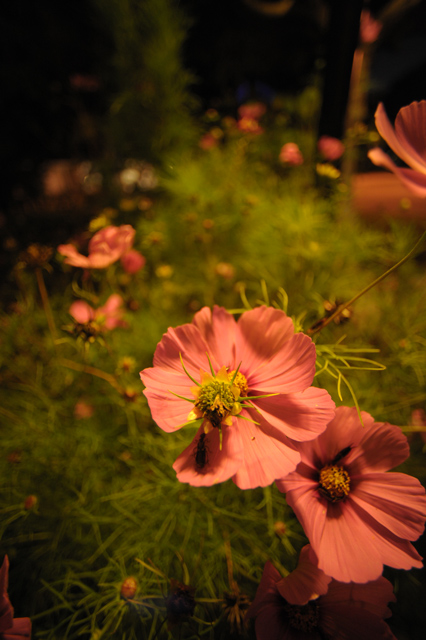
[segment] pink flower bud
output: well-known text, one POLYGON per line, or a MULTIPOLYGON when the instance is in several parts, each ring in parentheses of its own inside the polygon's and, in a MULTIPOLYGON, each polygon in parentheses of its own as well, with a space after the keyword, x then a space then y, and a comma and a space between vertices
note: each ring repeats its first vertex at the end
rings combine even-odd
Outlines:
POLYGON ((343 155, 345 148, 344 144, 338 139, 327 135, 322 135, 318 141, 318 151, 326 160, 331 161, 337 160, 339 158, 343 155))

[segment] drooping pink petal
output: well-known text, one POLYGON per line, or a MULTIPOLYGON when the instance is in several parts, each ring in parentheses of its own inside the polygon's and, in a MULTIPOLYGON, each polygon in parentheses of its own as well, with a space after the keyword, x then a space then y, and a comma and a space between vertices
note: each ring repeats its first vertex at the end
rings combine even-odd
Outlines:
MULTIPOLYGON (((247 379, 250 390, 259 391, 259 395, 263 393, 292 393, 302 391, 311 385, 315 374, 316 351, 313 342, 307 335, 300 333, 290 337, 274 355, 270 356, 267 367, 262 367, 250 372, 247 379)), ((245 359, 243 360, 244 370, 246 367, 245 359)))
POLYGON ((226 366, 231 370, 235 369, 238 365, 236 354, 235 336, 237 329, 237 324, 233 316, 221 307, 215 306, 212 312, 209 307, 205 307, 195 314, 192 323, 198 328, 208 347, 209 356, 214 358, 219 367, 226 366))
MULTIPOLYGON (((180 359, 181 353, 183 363, 188 372, 198 381, 200 378, 200 368, 204 371, 209 371, 209 367, 207 355, 209 348, 196 326, 192 324, 185 324, 176 328, 169 328, 166 334, 164 334, 156 349, 154 356, 154 367, 159 367, 164 370, 173 370, 183 374, 182 363, 180 359)), ((194 386, 194 383, 186 376, 188 383, 188 387, 194 386)), ((217 362, 213 361, 213 365, 219 370, 220 366, 217 362)))
MULTIPOLYGON (((233 480, 241 489, 250 489, 261 486, 268 486, 275 480, 293 471, 300 460, 300 455, 291 442, 283 443, 267 435, 256 425, 237 416, 236 420, 244 450, 244 458, 233 480)), ((247 415, 244 411, 241 415, 247 415)))
POLYGON ((56 248, 60 254, 66 257, 64 262, 73 266, 85 268, 90 268, 90 262, 88 257, 83 255, 79 253, 74 245, 70 244, 60 245, 56 248))
POLYGON ((409 540, 415 540, 423 533, 426 514, 426 499, 425 490, 417 479, 402 473, 370 473, 363 475, 353 488, 350 495, 352 501, 397 536, 409 540))
POLYGON ((398 129, 395 131, 387 116, 383 103, 379 104, 375 114, 375 121, 378 132, 396 154, 407 164, 413 169, 422 173, 426 173, 426 156, 420 154, 424 152, 426 139, 424 136, 424 119, 421 123, 419 119, 426 117, 426 100, 420 103, 414 102, 400 110, 397 117, 398 129))
POLYGON ((242 463, 244 455, 243 448, 239 431, 233 426, 222 428, 222 449, 220 449, 219 429, 213 429, 206 435, 203 444, 205 448, 205 465, 201 467, 197 464, 196 454, 199 438, 204 433, 203 426, 199 429, 193 441, 180 455, 176 460, 173 467, 180 482, 188 483, 193 486, 210 486, 227 480, 234 475, 242 463))
MULTIPOLYGON (((333 419, 335 411, 335 405, 329 394, 325 390, 314 387, 310 387, 301 392, 275 396, 254 400, 253 402, 262 415, 270 424, 290 438, 299 442, 311 440, 326 429, 328 423, 333 419)), ((255 391, 253 395, 258 395, 255 391)))
POLYGON ((140 373, 141 379, 146 388, 143 392, 148 400, 153 419, 161 429, 167 432, 171 432, 175 431, 183 425, 188 422, 188 414, 193 410, 194 406, 191 402, 183 400, 175 395, 176 394, 191 399, 190 388, 187 377, 183 372, 167 371, 155 367, 146 369, 140 373))
POLYGON ((422 198, 426 196, 426 174, 410 169, 397 167, 390 157, 379 148, 374 148, 368 152, 368 156, 375 165, 384 167, 393 172, 409 190, 413 192, 417 196, 422 198))
POLYGON ((71 314, 75 321, 81 324, 85 324, 95 319, 95 311, 86 301, 79 300, 72 303, 69 310, 70 316, 71 314))
POLYGON ((284 578, 277 583, 277 589, 282 596, 288 603, 296 605, 304 605, 321 595, 327 593, 331 578, 323 573, 312 561, 310 557, 310 545, 307 545, 301 549, 297 568, 284 578))

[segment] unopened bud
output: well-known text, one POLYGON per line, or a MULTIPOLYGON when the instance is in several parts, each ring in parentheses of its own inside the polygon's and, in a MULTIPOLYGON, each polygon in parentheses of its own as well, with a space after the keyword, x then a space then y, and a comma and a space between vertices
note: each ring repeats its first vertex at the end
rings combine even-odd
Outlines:
POLYGON ((121 586, 120 594, 123 598, 128 599, 132 599, 135 595, 137 591, 138 587, 138 583, 134 577, 127 577, 123 582, 121 586))

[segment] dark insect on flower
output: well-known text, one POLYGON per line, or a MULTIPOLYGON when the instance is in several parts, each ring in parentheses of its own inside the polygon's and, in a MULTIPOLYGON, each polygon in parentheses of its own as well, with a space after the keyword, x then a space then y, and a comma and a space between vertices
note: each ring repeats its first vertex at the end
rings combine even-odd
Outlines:
POLYGON ((347 446, 338 453, 332 461, 331 464, 334 465, 336 464, 350 452, 352 448, 352 446, 347 446))
POLYGON ((193 615, 196 603, 194 598, 195 588, 181 583, 174 579, 170 579, 171 591, 165 601, 168 625, 169 629, 174 625, 182 621, 186 618, 193 615))
POLYGON ((196 445, 194 452, 195 460, 195 464, 198 469, 203 469, 208 462, 208 449, 206 445, 205 438, 206 440, 206 434, 202 433, 199 438, 196 445))

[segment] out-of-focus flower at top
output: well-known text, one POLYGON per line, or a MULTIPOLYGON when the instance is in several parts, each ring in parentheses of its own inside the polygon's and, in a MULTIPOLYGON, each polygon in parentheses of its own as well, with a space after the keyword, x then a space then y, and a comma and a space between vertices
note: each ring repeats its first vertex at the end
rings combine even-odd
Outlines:
POLYGON ((8 581, 9 563, 8 556, 5 556, 3 563, 0 570, 0 640, 18 640, 26 638, 31 638, 31 621, 29 617, 13 619, 14 611, 7 594, 8 586, 8 581))
POLYGON ((324 135, 319 138, 317 145, 319 153, 323 156, 323 158, 329 161, 333 161, 338 159, 343 155, 345 148, 344 144, 340 140, 336 138, 331 136, 324 135))
POLYGON ((264 132, 264 129, 260 125, 257 119, 253 118, 245 117, 241 117, 237 122, 237 128, 244 133, 250 133, 248 134, 258 135, 264 132))
POLYGON ((62 255, 66 257, 65 263, 78 267, 89 269, 100 269, 108 267, 119 259, 132 248, 135 232, 131 225, 122 225, 118 227, 110 225, 99 231, 90 239, 88 248, 89 254, 87 257, 79 253, 73 244, 62 245, 58 246, 58 252, 62 255))
POLYGON ((174 468, 180 481, 196 486, 209 486, 231 478, 242 490, 267 485, 295 468, 300 458, 295 442, 310 440, 322 432, 334 415, 334 404, 327 391, 311 386, 315 372, 316 348, 308 335, 294 332, 293 322, 283 311, 263 306, 244 312, 237 322, 225 309, 215 306, 213 311, 205 307, 195 314, 192 323, 169 329, 155 350, 153 368, 146 369, 140 373, 153 418, 163 431, 172 432, 188 424, 200 427, 193 441, 176 460, 174 468))
POLYGON ((295 166, 303 164, 304 160, 303 156, 297 144, 296 143, 288 142, 282 146, 279 156, 279 160, 283 163, 295 166))
POLYGON ((77 323, 83 325, 91 323, 95 323, 99 330, 106 331, 114 329, 118 327, 127 327, 127 323, 123 319, 124 313, 123 300, 119 294, 112 294, 108 299, 104 305, 94 310, 87 302, 80 300, 76 301, 70 305, 69 312, 77 323))
POLYGON ((301 461, 296 470, 276 483, 280 491, 286 492, 286 499, 298 518, 310 542, 320 568, 328 575, 339 581, 361 583, 376 579, 382 573, 384 564, 401 569, 422 568, 421 557, 409 541, 415 540, 423 533, 426 516, 426 501, 425 490, 417 479, 405 474, 387 471, 402 463, 409 455, 409 447, 406 438, 398 427, 387 423, 376 423, 369 414, 362 412, 363 425, 360 420, 356 408, 338 407, 334 418, 315 441, 299 443, 298 448, 301 454, 301 461))
POLYGON ((238 113, 241 119, 246 118, 255 120, 259 120, 266 112, 266 105, 260 102, 256 102, 254 103, 250 103, 242 105, 238 108, 238 113))
POLYGON ((139 251, 132 249, 127 252, 121 257, 121 263, 125 271, 130 274, 134 274, 143 268, 146 262, 145 258, 139 251))
POLYGON ((361 42, 365 44, 369 44, 375 42, 380 34, 383 26, 381 22, 373 18, 369 10, 363 10, 361 14, 360 25, 360 38, 361 42))
POLYGON ((409 190, 419 197, 426 198, 426 100, 413 102, 409 105, 400 109, 395 119, 395 128, 393 128, 387 116, 383 103, 379 104, 375 114, 376 126, 380 134, 397 156, 412 168, 399 168, 381 148, 375 148, 369 151, 368 156, 375 165, 383 167, 393 172, 409 190))
POLYGON ((345 584, 332 580, 312 563, 309 556, 309 544, 301 550, 298 567, 284 579, 271 563, 267 562, 254 600, 245 617, 255 619, 256 640, 321 640, 325 638, 330 640, 396 640, 384 620, 392 614, 387 606, 388 602, 395 601, 391 583, 382 577, 366 584, 345 584))

